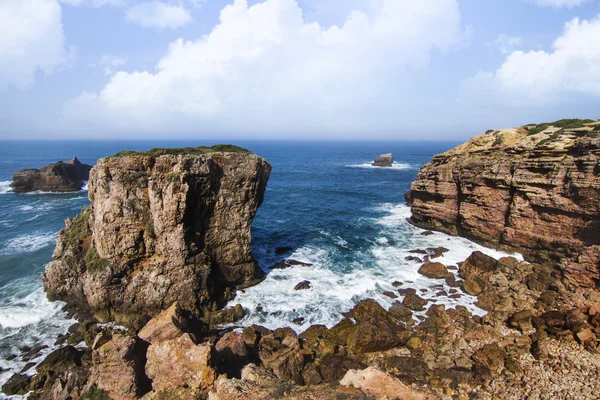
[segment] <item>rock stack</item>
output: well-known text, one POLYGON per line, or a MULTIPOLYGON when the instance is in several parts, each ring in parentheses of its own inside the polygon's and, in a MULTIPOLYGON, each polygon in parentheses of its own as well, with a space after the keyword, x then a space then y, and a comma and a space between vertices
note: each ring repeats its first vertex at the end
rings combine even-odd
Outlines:
POLYGON ((376 158, 372 164, 373 166, 380 167, 392 167, 393 163, 393 155, 390 153, 386 154, 383 154, 376 158))
POLYGON ((35 191, 69 192, 81 190, 84 184, 89 178, 89 174, 92 166, 87 164, 82 164, 75 156, 72 160, 65 162, 60 161, 56 163, 48 165, 40 169, 24 169, 17 172, 13 175, 12 190, 17 193, 23 193, 35 191))

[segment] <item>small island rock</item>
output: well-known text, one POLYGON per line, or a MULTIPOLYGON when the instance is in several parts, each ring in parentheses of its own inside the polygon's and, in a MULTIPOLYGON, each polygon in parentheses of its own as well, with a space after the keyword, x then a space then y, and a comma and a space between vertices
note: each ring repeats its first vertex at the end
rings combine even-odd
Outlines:
POLYGON ((68 192, 81 190, 84 184, 89 178, 89 173, 93 166, 81 163, 75 156, 72 160, 65 162, 60 161, 56 163, 48 165, 40 169, 24 169, 13 174, 12 190, 17 193, 25 193, 35 191, 45 191, 68 192))
POLYGON ((376 158, 373 163, 372 165, 374 166, 381 167, 392 167, 393 163, 393 155, 390 153, 386 154, 383 154, 376 158))

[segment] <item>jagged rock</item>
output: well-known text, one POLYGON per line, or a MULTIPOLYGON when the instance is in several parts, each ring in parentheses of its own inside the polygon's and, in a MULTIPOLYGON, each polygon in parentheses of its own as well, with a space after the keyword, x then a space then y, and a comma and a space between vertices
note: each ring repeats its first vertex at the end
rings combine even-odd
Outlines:
POLYGON ((301 353, 301 347, 299 341, 292 330, 276 330, 276 331, 261 338, 258 347, 258 353, 262 364, 273 372, 278 378, 284 381, 292 381, 297 384, 303 384, 304 382, 301 372, 304 366, 304 359, 301 353))
POLYGON ((388 311, 391 316, 398 319, 403 322, 407 322, 411 320, 413 315, 412 311, 399 301, 395 301, 392 305, 388 311))
POLYGON ((147 323, 140 331, 138 335, 141 339, 151 344, 165 341, 175 339, 184 333, 189 331, 188 320, 184 315, 177 302, 173 304, 173 305, 159 314, 147 323))
POLYGON ((242 379, 260 384, 264 386, 270 386, 278 384, 282 381, 273 374, 264 368, 263 368, 251 363, 247 365, 242 369, 241 374, 242 379))
POLYGON ((377 399, 382 398, 393 400, 426 400, 428 396, 411 389, 399 380, 373 367, 370 367, 362 371, 354 370, 348 371, 344 377, 339 383, 344 386, 352 386, 377 399))
POLYGON ((383 154, 376 158, 372 164, 373 166, 382 167, 392 167, 393 163, 393 155, 390 153, 386 154, 383 154))
POLYGON ((46 166, 40 169, 24 169, 17 172, 13 175, 12 190, 17 193, 24 193, 34 191, 44 191, 67 192, 81 190, 84 184, 89 178, 89 174, 92 166, 86 164, 82 164, 75 156, 72 160, 65 162, 60 161, 56 163, 46 166))
POLYGON ((209 390, 216 378, 216 373, 212 366, 212 346, 208 343, 196 344, 188 333, 175 339, 154 343, 148 348, 147 355, 146 374, 152 381, 153 390, 162 390, 183 387, 191 388, 197 394, 209 390))
POLYGON ((495 344, 490 344, 485 346, 474 354, 473 357, 476 363, 476 367, 481 374, 488 375, 493 375, 498 374, 504 369, 506 353, 495 344))
POLYGON ((9 396, 18 395, 22 395, 28 392, 27 387, 31 381, 31 377, 26 375, 18 374, 13 374, 9 379, 2 387, 2 392, 9 396))
POLYGON ((444 279, 448 274, 448 270, 445 265, 435 262, 429 262, 422 265, 418 271, 420 274, 432 279, 444 279))
POLYGON ((347 372, 352 369, 363 369, 368 366, 355 357, 338 354, 339 355, 328 355, 322 358, 319 362, 319 366, 324 382, 332 382, 341 380, 347 372))
POLYGON ((597 231, 600 224, 600 177, 597 172, 600 153, 600 139, 588 134, 595 128, 591 124, 576 131, 548 125, 548 129, 533 133, 529 128, 513 128, 475 137, 466 143, 437 156, 421 169, 406 198, 412 209, 412 222, 421 227, 469 237, 492 246, 502 245, 524 253, 528 261, 537 262, 560 260, 567 285, 593 288, 600 277, 600 236, 597 231))
POLYGON ((215 346, 215 350, 218 367, 220 372, 226 373, 228 377, 233 377, 240 378, 241 371, 244 365, 248 364, 249 356, 244 339, 241 334, 233 332, 228 332, 219 339, 215 346))
POLYGON ((286 269, 297 266, 304 267, 310 267, 314 264, 299 261, 291 259, 287 259, 279 262, 270 268, 273 269, 286 269))
POLYGON ((115 333, 110 340, 92 353, 92 360, 90 384, 107 393, 114 400, 130 400, 138 398, 150 389, 149 384, 144 373, 144 368, 146 349, 146 345, 137 338, 121 333, 115 333))
POLYGON ((299 283, 294 287, 294 290, 298 291, 301 290, 307 290, 311 288, 311 283, 308 281, 303 281, 299 283))
POLYGON ((199 313, 201 308, 212 306, 234 288, 243 288, 261 281, 262 274, 250 252, 251 222, 262 200, 271 167, 264 159, 246 152, 172 155, 167 153, 162 155, 142 154, 122 155, 101 159, 90 173, 89 194, 93 206, 85 209, 61 231, 53 258, 42 277, 45 288, 52 298, 89 305, 102 320, 113 320, 138 330, 149 316, 154 316, 175 302, 183 309, 199 313))
POLYGON ((62 373, 74 366, 81 365, 81 360, 84 353, 72 346, 68 345, 51 352, 36 368, 37 375, 54 375, 62 373))
POLYGON ((407 294, 403 301, 402 304, 408 308, 414 311, 423 311, 428 302, 428 301, 413 293, 407 294))

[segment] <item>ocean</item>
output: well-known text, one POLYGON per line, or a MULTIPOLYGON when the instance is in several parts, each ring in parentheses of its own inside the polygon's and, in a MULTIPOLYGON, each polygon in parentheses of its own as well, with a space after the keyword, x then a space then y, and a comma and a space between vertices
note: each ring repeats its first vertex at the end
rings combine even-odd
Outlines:
MULTIPOLYGON (((264 201, 253 223, 253 253, 268 276, 260 285, 239 292, 232 304, 242 304, 248 314, 238 325, 260 324, 272 329, 289 325, 299 333, 313 324, 334 325, 342 318, 341 314, 363 299, 371 297, 387 307, 397 300, 382 294, 387 291, 397 292, 392 282, 402 282, 404 288, 416 288, 421 296, 451 307, 462 305, 479 314, 484 313, 474 305, 474 298, 466 295, 455 299, 436 295, 441 290, 450 291, 443 281, 428 279, 418 274, 419 263, 405 260, 411 250, 442 246, 450 250, 439 260, 447 265, 455 265, 478 249, 498 258, 505 253, 482 247, 467 240, 437 233, 425 237, 422 230, 408 224, 410 209, 405 205, 404 196, 420 167, 434 156, 459 144, 455 142, 333 142, 235 141, 240 145, 267 159, 273 166, 264 201), (271 271, 271 267, 283 258, 289 258, 308 263, 313 266, 271 271), (374 168, 369 164, 378 154, 394 153, 395 163, 392 168, 374 168), (295 291, 296 283, 309 280, 311 289, 295 291), (277 255, 275 249, 283 246, 292 248, 287 254, 277 255), (296 318, 305 318, 301 323, 292 323, 296 318)), ((18 195, 9 191, 12 173, 23 168, 38 168, 59 160, 68 160, 77 155, 81 162, 93 164, 99 159, 124 149, 143 150, 155 147, 178 147, 216 144, 210 141, 132 142, 64 142, 0 141, 0 385, 27 363, 18 356, 22 346, 48 345, 34 362, 53 350, 57 334, 65 332, 74 321, 67 319, 60 303, 51 303, 46 300, 39 277, 50 260, 57 235, 67 217, 73 217, 88 203, 87 191, 65 194, 40 192, 18 195)))

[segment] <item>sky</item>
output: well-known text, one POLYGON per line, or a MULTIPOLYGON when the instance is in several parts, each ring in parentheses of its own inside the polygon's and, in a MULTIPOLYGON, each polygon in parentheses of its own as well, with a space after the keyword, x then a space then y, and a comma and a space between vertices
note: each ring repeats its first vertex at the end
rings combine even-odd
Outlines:
POLYGON ((568 118, 600 118, 600 0, 0 0, 0 139, 286 139, 415 140, 464 139, 489 130, 568 118))

